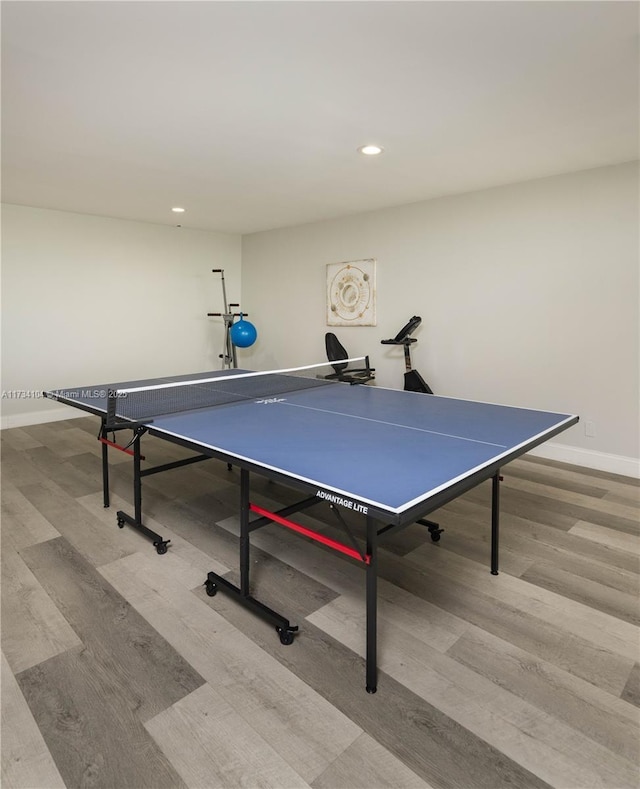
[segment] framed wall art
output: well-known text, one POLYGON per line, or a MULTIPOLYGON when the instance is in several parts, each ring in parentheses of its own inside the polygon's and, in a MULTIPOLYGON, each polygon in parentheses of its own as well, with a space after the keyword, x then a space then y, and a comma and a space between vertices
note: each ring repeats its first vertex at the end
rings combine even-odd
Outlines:
POLYGON ((376 326, 376 291, 375 274, 376 262, 374 258, 356 261, 327 264, 327 326, 376 326))

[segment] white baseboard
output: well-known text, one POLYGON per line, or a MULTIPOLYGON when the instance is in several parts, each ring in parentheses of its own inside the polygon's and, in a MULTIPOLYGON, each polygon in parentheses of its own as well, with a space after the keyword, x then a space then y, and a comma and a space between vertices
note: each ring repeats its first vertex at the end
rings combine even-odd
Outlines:
MULTIPOLYGON (((633 478, 640 478, 640 459, 610 454, 571 446, 552 443, 546 443, 527 453, 535 456, 583 467, 621 475, 633 478)), ((75 409, 59 405, 54 411, 48 410, 19 415, 3 416, 0 420, 0 429, 6 429, 82 417, 88 415, 75 409)))
POLYGON ((546 443, 532 450, 528 454, 547 459, 563 462, 570 464, 634 478, 640 478, 640 459, 610 454, 571 446, 552 443, 546 443))

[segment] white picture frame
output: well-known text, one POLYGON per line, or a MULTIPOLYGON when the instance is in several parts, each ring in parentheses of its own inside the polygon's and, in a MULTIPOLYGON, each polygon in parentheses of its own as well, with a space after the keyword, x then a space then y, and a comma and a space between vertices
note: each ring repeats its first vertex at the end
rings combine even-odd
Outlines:
POLYGON ((376 326, 376 260, 371 258, 362 260, 327 264, 326 286, 327 290, 326 307, 327 313, 326 320, 327 326, 376 326))

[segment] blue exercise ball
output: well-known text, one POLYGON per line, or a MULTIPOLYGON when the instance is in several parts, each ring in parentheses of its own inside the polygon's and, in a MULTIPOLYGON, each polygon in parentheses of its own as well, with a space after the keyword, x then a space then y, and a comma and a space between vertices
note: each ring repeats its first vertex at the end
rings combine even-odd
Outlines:
POLYGON ((244 320, 241 314, 240 320, 231 326, 230 334, 233 344, 238 347, 244 348, 252 346, 257 338, 257 331, 254 325, 248 321, 244 320))

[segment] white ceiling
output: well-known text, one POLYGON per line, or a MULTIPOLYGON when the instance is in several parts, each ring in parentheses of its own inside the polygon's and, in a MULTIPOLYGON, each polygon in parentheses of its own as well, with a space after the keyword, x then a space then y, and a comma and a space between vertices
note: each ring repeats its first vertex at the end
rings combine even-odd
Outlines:
POLYGON ((2 1, 2 182, 4 202, 242 234, 351 214, 373 209, 636 159, 638 154, 638 2, 10 2, 2 1), (370 141, 386 148, 380 157, 364 157, 355 150, 370 141), (179 219, 169 209, 177 204, 188 209, 179 219))

